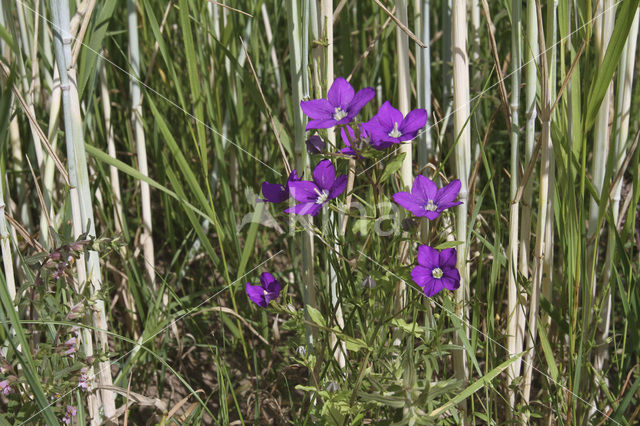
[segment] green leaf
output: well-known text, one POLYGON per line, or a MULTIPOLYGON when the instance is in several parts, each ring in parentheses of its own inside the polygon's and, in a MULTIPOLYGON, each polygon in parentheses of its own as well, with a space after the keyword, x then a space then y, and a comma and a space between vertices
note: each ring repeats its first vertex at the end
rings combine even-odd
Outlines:
POLYGON ((442 243, 435 246, 434 248, 438 250, 442 250, 444 249, 456 247, 465 243, 462 241, 447 241, 442 243))
POLYGON ((490 384, 492 380, 510 365, 522 356, 525 352, 516 355, 501 364, 479 379, 446 403, 433 411, 429 414, 432 418, 438 416, 472 395, 483 387, 490 384))
POLYGON ((312 321, 318 325, 323 326, 321 327, 326 327, 326 322, 321 313, 315 308, 311 306, 307 305, 307 311, 312 321))
POLYGON ((403 161, 405 157, 405 153, 403 152, 394 157, 392 160, 387 163, 380 179, 379 182, 380 183, 384 182, 401 168, 403 161))
POLYGON ((541 326, 541 321, 538 321, 537 324, 538 331, 544 354, 549 370, 549 372, 554 382, 558 381, 558 370, 548 338, 546 334, 545 327, 541 326))
POLYGON ((599 67, 597 67, 597 76, 590 89, 587 104, 585 131, 588 131, 593 125, 600 106, 615 72, 626 41, 637 9, 640 3, 640 0, 626 0, 621 6, 616 18, 614 29, 603 60, 599 67))

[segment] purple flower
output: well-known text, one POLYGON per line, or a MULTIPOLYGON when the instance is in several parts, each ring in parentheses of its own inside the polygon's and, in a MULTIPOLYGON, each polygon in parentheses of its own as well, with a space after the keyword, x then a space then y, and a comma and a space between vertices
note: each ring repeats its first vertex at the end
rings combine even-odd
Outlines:
POLYGON ((328 201, 337 197, 344 192, 347 182, 347 175, 341 175, 336 178, 333 164, 328 160, 322 160, 315 168, 313 172, 313 181, 301 181, 291 182, 289 185, 291 196, 301 203, 285 210, 285 213, 294 213, 300 215, 304 215, 308 214, 315 216, 328 201))
POLYGON ((262 187, 262 192, 264 197, 266 197, 260 201, 266 202, 279 203, 288 199, 289 197, 289 187, 290 183, 295 181, 299 181, 300 179, 297 175, 296 168, 290 174, 287 181, 287 185, 275 184, 270 183, 267 181, 263 182, 262 187))
POLYGON ((343 78, 339 76, 333 83, 328 92, 327 99, 317 99, 306 101, 301 101, 300 105, 304 113, 312 119, 306 126, 306 130, 322 128, 330 128, 334 126, 349 123, 360 111, 375 95, 374 89, 369 87, 360 90, 356 93, 351 85, 343 78))
POLYGON ((252 301, 262 308, 267 307, 270 301, 275 299, 279 296, 282 286, 280 282, 274 278, 272 274, 265 272, 261 274, 260 279, 261 284, 255 286, 247 282, 245 288, 246 288, 246 292, 251 301, 252 301))
POLYGON ((410 192, 398 192, 392 196, 395 202, 412 213, 416 216, 423 216, 430 220, 436 219, 443 210, 461 204, 461 202, 454 202, 460 190, 461 184, 460 180, 454 180, 444 187, 439 190, 435 183, 425 176, 418 175, 415 179, 410 192))
POLYGON ((0 390, 5 396, 11 393, 12 389, 11 389, 9 380, 2 380, 4 381, 0 381, 0 390))
POLYGON ((305 141, 308 154, 320 154, 325 149, 326 145, 322 138, 316 135, 314 135, 305 141))
POLYGON ((87 371, 88 373, 88 369, 87 367, 83 367, 80 371, 81 375, 78 381, 78 387, 86 391, 89 390, 90 386, 90 381, 87 371))
POLYGON ((427 114, 425 109, 415 109, 408 113, 406 117, 398 110, 393 107, 387 100, 380 108, 377 114, 368 122, 365 125, 370 135, 372 140, 378 143, 383 142, 399 143, 414 139, 421 128, 425 126, 427 119, 427 114))
POLYGON ((460 276, 456 266, 456 260, 457 252, 455 248, 450 248, 439 251, 429 246, 421 245, 418 249, 418 265, 414 267, 411 273, 412 279, 422 288, 426 296, 431 297, 435 295, 445 288, 449 290, 455 290, 459 288, 460 284, 460 276))
POLYGON ((359 124, 359 131, 360 129, 359 137, 356 137, 354 129, 348 126, 343 127, 340 129, 341 137, 346 147, 341 149, 340 152, 347 155, 357 155, 355 150, 352 147, 352 142, 358 142, 357 145, 362 148, 366 145, 368 145, 377 150, 383 150, 394 144, 390 142, 378 141, 372 141, 365 124, 359 124))
POLYGON ((68 405, 67 410, 64 417, 62 418, 62 422, 66 424, 70 424, 71 422, 71 418, 75 416, 76 416, 77 412, 76 408, 72 406, 68 405))
POLYGON ((77 350, 77 344, 76 346, 77 341, 76 337, 73 337, 64 342, 64 346, 68 349, 64 351, 64 354, 70 356, 72 359, 74 356, 74 354, 77 350))

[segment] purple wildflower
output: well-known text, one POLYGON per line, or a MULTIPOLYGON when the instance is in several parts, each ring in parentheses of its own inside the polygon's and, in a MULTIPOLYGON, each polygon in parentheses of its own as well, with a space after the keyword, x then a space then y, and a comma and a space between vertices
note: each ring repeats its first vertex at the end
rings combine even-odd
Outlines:
POLYGON ((326 148, 326 144, 319 135, 314 135, 305 141, 308 154, 320 154, 326 148))
POLYGON ((252 301, 262 308, 267 307, 270 301, 276 299, 280 294, 282 287, 281 283, 273 277, 273 275, 267 272, 263 272, 260 277, 261 285, 252 285, 248 282, 245 284, 246 292, 251 301, 252 301))
POLYGON ((425 126, 427 119, 427 114, 425 109, 415 109, 408 113, 406 117, 398 110, 393 107, 389 101, 386 101, 380 108, 377 114, 368 122, 365 125, 370 135, 372 140, 378 143, 383 142, 399 143, 414 139, 421 128, 425 126))
POLYGON ((77 341, 76 337, 73 337, 64 342, 64 346, 68 349, 64 351, 64 355, 69 355, 72 359, 74 356, 74 354, 77 350, 77 344, 76 346, 77 341))
POLYGON ((300 215, 304 215, 308 214, 315 216, 328 201, 337 197, 344 192, 347 182, 347 175, 341 175, 336 178, 333 164, 328 160, 322 160, 315 168, 313 172, 313 181, 297 181, 289 184, 289 188, 292 196, 301 203, 285 210, 286 213, 294 213, 300 215))
POLYGON ((460 276, 456 266, 456 260, 457 252, 455 248, 450 248, 439 251, 429 246, 421 245, 418 249, 418 265, 414 267, 411 273, 412 279, 422 288, 426 296, 431 297, 435 295, 443 289, 454 290, 458 289, 460 285, 460 276))
POLYGON ((327 99, 317 99, 306 101, 301 101, 300 105, 304 113, 312 119, 306 126, 306 130, 322 128, 330 128, 336 125, 348 124, 375 95, 374 89, 369 87, 360 90, 356 93, 351 85, 343 78, 339 76, 333 83, 327 94, 327 99))
POLYGON ((62 418, 62 422, 66 424, 70 424, 71 422, 71 418, 75 416, 76 416, 77 412, 76 408, 72 406, 68 405, 67 410, 64 417, 62 418))
POLYGON ((355 143, 361 150, 364 146, 369 145, 373 148, 380 151, 385 149, 394 144, 390 142, 372 140, 365 124, 359 124, 359 137, 357 137, 353 128, 346 126, 340 129, 341 137, 346 147, 341 149, 340 152, 347 155, 357 155, 356 151, 352 148, 352 143, 355 143))
POLYGON ((393 198, 396 203, 408 210, 416 216, 423 216, 430 220, 436 219, 443 210, 460 204, 462 203, 454 201, 460 190, 461 184, 460 180, 454 180, 444 187, 439 190, 435 183, 425 176, 419 175, 414 180, 411 192, 399 192, 393 195, 393 198))
POLYGON ((293 182, 298 181, 302 178, 298 178, 296 168, 290 174, 287 181, 287 185, 269 183, 268 181, 263 182, 262 187, 262 193, 265 198, 260 201, 266 202, 279 203, 288 199, 289 197, 289 185, 293 182))
POLYGON ((5 396, 11 393, 12 390, 10 386, 10 381, 8 380, 2 380, 4 381, 0 381, 0 390, 5 396))
POLYGON ((80 371, 81 373, 80 377, 78 381, 78 387, 86 391, 89 390, 90 386, 90 381, 87 371, 88 373, 88 369, 87 367, 83 367, 80 371))

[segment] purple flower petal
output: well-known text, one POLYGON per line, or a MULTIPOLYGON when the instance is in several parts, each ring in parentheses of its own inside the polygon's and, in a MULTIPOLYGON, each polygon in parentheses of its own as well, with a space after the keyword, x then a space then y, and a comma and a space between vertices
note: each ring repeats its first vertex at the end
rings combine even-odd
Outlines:
POLYGON ((315 119, 308 122, 306 126, 306 130, 319 129, 326 128, 330 128, 336 125, 338 123, 332 118, 328 118, 330 119, 315 119))
POLYGON ((435 211, 425 210, 425 214, 424 216, 429 220, 435 220, 440 214, 440 212, 439 211, 435 211))
POLYGON ((358 114, 361 110, 375 95, 375 90, 369 87, 368 88, 364 88, 358 91, 353 98, 350 103, 347 110, 349 116, 353 117, 358 114))
POLYGON ((346 188, 347 183, 347 179, 348 180, 346 175, 341 175, 339 176, 338 176, 330 190, 328 197, 328 199, 333 199, 337 197, 343 193, 346 188))
MULTIPOLYGON (((334 107, 340 107, 343 111, 347 112, 350 103, 354 97, 354 90, 352 86, 342 77, 338 77, 333 83, 328 92, 327 97, 329 103, 334 107)), ((334 113, 333 107, 331 113, 334 113)))
POLYGON ((438 262, 441 268, 451 268, 455 269, 457 261, 457 248, 448 248, 442 250, 439 255, 439 260, 438 262))
POLYGON ((378 124, 379 122, 380 131, 387 133, 393 130, 395 122, 399 124, 403 121, 403 116, 401 112, 392 106, 390 102, 386 101, 380 108, 378 112, 374 118, 377 119, 378 124))
POLYGON ((422 175, 418 175, 414 180, 411 191, 411 194, 416 198, 416 202, 422 204, 423 208, 426 207, 429 200, 434 200, 437 194, 438 189, 435 183, 428 178, 422 175))
POLYGON ((403 135, 408 134, 414 133, 416 132, 425 126, 427 119, 427 115, 426 110, 422 109, 415 109, 410 112, 407 115, 399 126, 399 130, 403 135))
POLYGON ((432 297, 434 296, 442 290, 444 289, 444 286, 441 279, 434 279, 424 287, 424 294, 428 297, 432 297))
POLYGON ((261 274, 260 280, 262 285, 263 290, 267 292, 265 295, 265 299, 268 304, 270 300, 276 299, 279 296, 282 286, 280 282, 273 277, 273 275, 267 272, 261 274))
POLYGON ((414 196, 407 192, 399 192, 393 195, 393 200, 398 204, 416 216, 424 216, 427 212, 422 204, 418 204, 414 196))
POLYGON ((290 174, 288 178, 288 183, 301 180, 302 176, 298 177, 296 169, 293 169, 290 174))
POLYGON ((308 181, 297 181, 289 183, 289 188, 291 196, 298 201, 304 203, 315 203, 318 197, 318 189, 317 185, 312 182, 308 181))
POLYGON ((300 215, 305 215, 310 214, 308 215, 316 216, 318 212, 323 208, 323 204, 318 204, 314 202, 309 202, 307 203, 302 203, 295 206, 289 208, 284 211, 286 213, 292 213, 300 215))
POLYGON ((300 104, 302 111, 309 117, 313 119, 319 119, 324 120, 329 119, 333 119, 334 108, 328 100, 324 99, 314 99, 307 101, 301 101, 300 104))
POLYGON ((351 141, 355 141, 355 133, 354 131, 351 127, 347 126, 341 128, 340 131, 341 136, 342 140, 347 147, 351 147, 351 141))
POLYGON ((461 204, 461 202, 454 202, 459 193, 461 186, 461 180, 455 179, 447 185, 439 190, 435 199, 435 201, 439 208, 443 210, 450 207, 461 204))
POLYGON ((332 187, 335 181, 335 170, 333 165, 330 160, 321 160, 315 168, 313 172, 313 177, 314 181, 321 190, 327 189, 328 191, 332 187))
POLYGON ((449 290, 457 290, 460 286, 460 277, 458 269, 443 269, 444 276, 441 279, 443 286, 449 290))
POLYGON ((263 195, 268 202, 279 203, 285 200, 289 197, 289 191, 284 185, 278 184, 273 184, 266 181, 262 185, 262 191, 263 195))
POLYGON ((314 135, 305 141, 308 154, 320 154, 326 148, 326 144, 318 135, 314 135))
POLYGON ((261 286, 257 286, 252 285, 247 281, 245 288, 247 294, 250 300, 257 304, 257 305, 265 308, 268 304, 265 297, 264 290, 261 286))
POLYGON ((438 250, 426 245, 420 245, 418 248, 418 254, 417 256, 418 264, 426 267, 432 269, 439 267, 439 254, 438 250))
POLYGON ((423 287, 433 280, 432 274, 432 270, 423 266, 418 265, 413 268, 411 272, 411 276, 414 282, 420 286, 423 287))

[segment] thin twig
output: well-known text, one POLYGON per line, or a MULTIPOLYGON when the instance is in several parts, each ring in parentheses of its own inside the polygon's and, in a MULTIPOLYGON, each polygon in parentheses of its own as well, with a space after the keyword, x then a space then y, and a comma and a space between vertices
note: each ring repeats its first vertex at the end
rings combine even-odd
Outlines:
POLYGON ((374 0, 377 5, 393 20, 400 29, 404 32, 417 44, 422 48, 426 48, 427 46, 414 35, 405 25, 401 23, 399 19, 395 17, 395 15, 390 11, 378 0, 374 0))
POLYGON ((230 10, 253 18, 253 15, 238 9, 236 9, 225 4, 212 0, 208 0, 208 1, 217 5, 225 8, 230 10))

